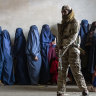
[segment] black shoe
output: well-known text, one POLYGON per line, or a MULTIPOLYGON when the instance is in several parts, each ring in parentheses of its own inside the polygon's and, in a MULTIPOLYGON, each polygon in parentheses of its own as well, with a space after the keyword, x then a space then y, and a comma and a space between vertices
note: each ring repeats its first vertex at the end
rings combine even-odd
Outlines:
POLYGON ((56 95, 58 96, 64 96, 64 95, 59 93, 59 94, 56 95))
POLYGON ((82 94, 82 96, 89 96, 89 94, 87 92, 83 91, 82 94))

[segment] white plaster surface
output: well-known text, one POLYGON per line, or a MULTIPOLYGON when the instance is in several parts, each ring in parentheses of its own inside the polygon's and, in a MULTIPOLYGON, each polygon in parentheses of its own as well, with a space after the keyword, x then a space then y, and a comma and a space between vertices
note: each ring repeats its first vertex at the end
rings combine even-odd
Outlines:
POLYGON ((95 13, 96 7, 96 0, 0 0, 0 26, 2 26, 2 29, 7 29, 9 32, 11 36, 12 41, 13 40, 15 35, 15 31, 17 27, 19 27, 23 28, 25 36, 27 37, 28 32, 31 25, 37 25, 40 33, 43 24, 48 24, 51 28, 53 33, 56 35, 57 29, 56 24, 61 21, 61 9, 62 5, 66 5, 64 4, 70 5, 73 9, 75 13, 76 18, 80 21, 83 19, 87 19, 91 24, 96 18, 96 11, 95 13))

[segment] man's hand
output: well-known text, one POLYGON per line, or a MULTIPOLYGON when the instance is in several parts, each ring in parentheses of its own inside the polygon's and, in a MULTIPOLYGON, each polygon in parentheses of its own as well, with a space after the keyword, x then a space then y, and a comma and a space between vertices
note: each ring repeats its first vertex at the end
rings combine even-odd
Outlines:
POLYGON ((82 55, 85 55, 86 54, 85 50, 84 50, 81 48, 79 48, 80 51, 82 55))
POLYGON ((59 50, 62 50, 63 48, 63 46, 58 47, 57 45, 55 48, 56 55, 58 56, 59 54, 59 50))

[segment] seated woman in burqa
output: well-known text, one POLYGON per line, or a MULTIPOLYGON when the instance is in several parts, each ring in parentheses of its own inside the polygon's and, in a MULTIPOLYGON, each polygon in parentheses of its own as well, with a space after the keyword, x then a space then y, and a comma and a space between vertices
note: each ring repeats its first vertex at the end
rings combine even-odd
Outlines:
POLYGON ((48 55, 50 44, 52 41, 52 34, 50 30, 49 25, 46 24, 42 26, 41 35, 40 36, 41 50, 42 61, 42 65, 40 75, 40 83, 43 84, 47 84, 50 80, 50 70, 48 60, 48 55))
POLYGON ((3 30, 3 48, 4 60, 3 65, 2 78, 2 82, 6 85, 10 85, 14 84, 15 81, 13 69, 13 61, 12 56, 11 43, 10 36, 7 30, 3 30))
POLYGON ((25 35, 24 37, 23 30, 21 28, 17 28, 16 31, 15 36, 14 47, 13 51, 15 64, 15 76, 16 84, 27 85, 25 84, 30 84, 30 82, 28 74, 27 62, 27 58, 25 50, 26 44, 25 35))
POLYGON ((28 69, 29 75, 31 82, 32 85, 38 84, 40 75, 41 64, 41 60, 40 47, 40 39, 38 29, 36 25, 34 25, 30 27, 30 31, 29 31, 27 40, 26 51, 28 63, 28 69))

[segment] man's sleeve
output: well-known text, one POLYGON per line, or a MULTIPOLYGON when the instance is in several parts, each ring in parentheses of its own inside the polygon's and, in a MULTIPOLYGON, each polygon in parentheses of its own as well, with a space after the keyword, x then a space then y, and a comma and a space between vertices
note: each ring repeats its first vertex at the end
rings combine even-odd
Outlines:
POLYGON ((63 39, 62 45, 64 49, 68 47, 73 43, 74 43, 77 38, 78 34, 78 30, 79 32, 78 27, 78 23, 76 22, 77 23, 73 23, 71 26, 70 32, 71 31, 68 38, 67 39, 63 39))

